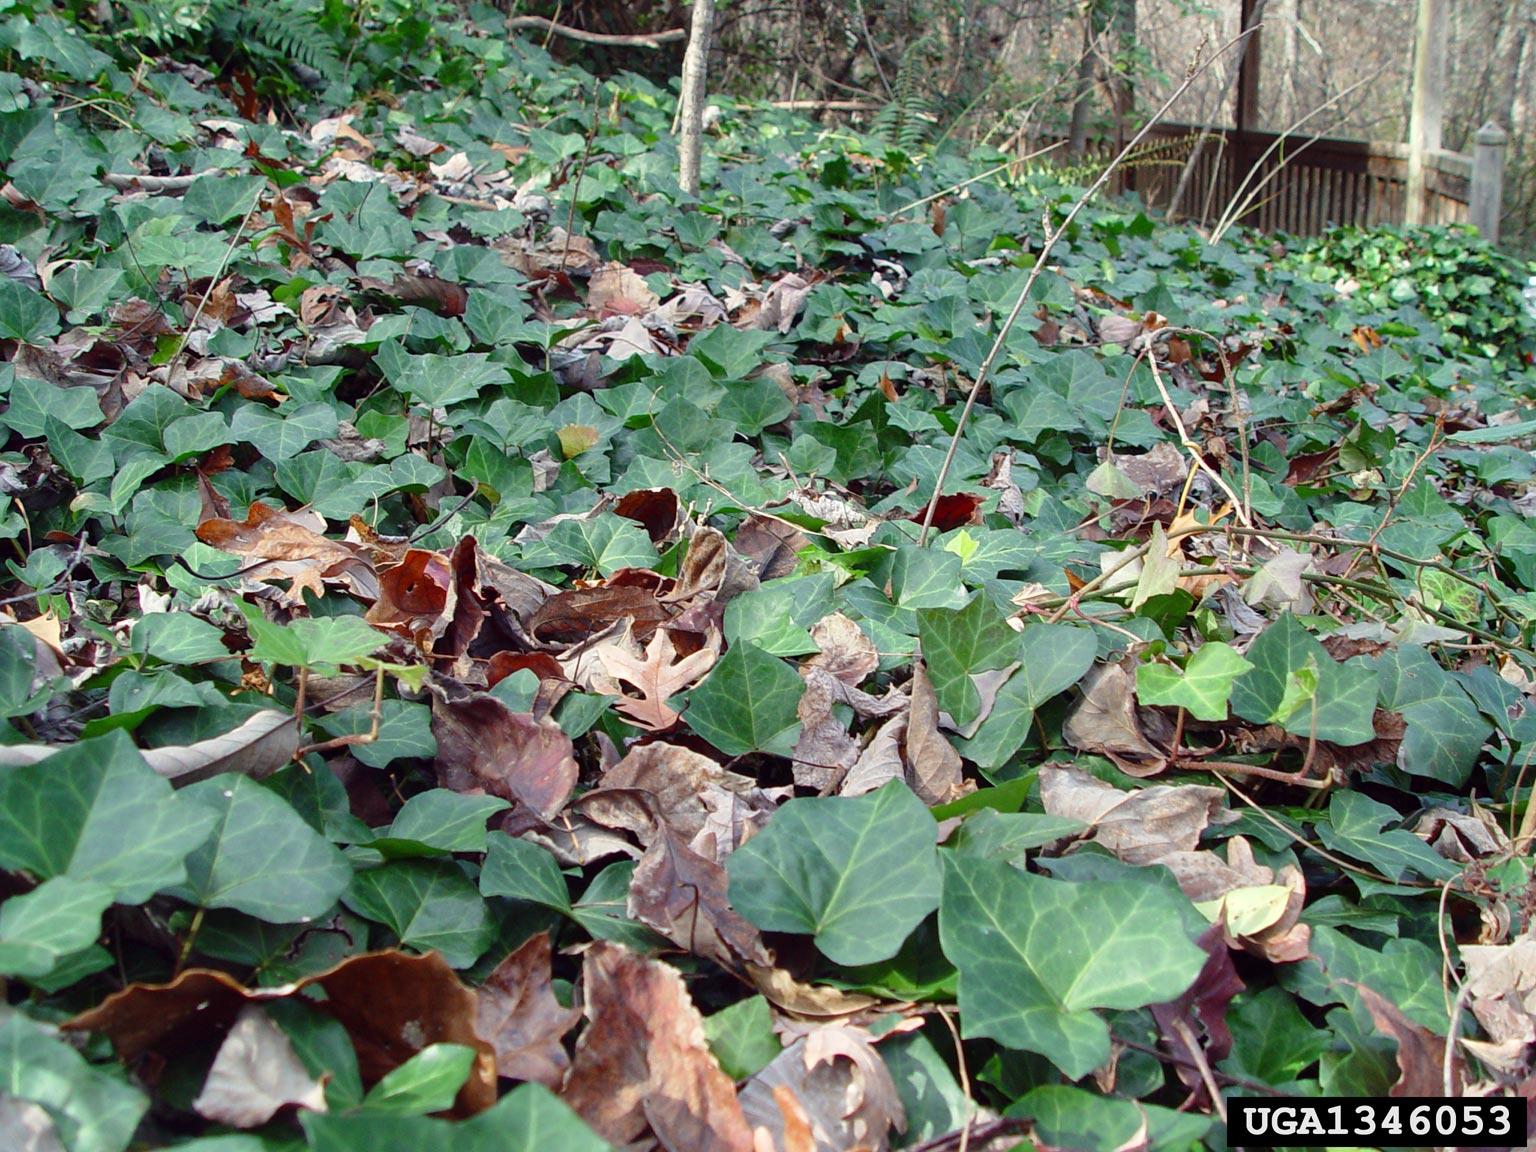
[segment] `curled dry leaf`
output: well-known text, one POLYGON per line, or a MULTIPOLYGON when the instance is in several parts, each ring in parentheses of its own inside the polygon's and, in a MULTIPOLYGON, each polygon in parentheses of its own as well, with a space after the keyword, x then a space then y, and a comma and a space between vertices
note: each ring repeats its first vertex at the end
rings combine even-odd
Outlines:
POLYGON ((561 1039, 581 1017, 579 1011, 561 1007, 551 988, 551 944, 548 932, 539 932, 507 956, 476 990, 476 1032, 494 1048, 497 1074, 500 1078, 536 1082, 552 1088, 557 1087, 570 1063, 561 1039))
POLYGON ((1529 931, 1507 945, 1468 945, 1461 948, 1471 1009, 1489 1042, 1463 1041, 1474 1053, 1507 1076, 1528 1073, 1532 1063, 1531 1046, 1536 1043, 1536 933, 1529 931))
POLYGON ((1225 1017, 1232 999, 1246 988, 1235 969, 1220 925, 1211 925, 1196 942, 1207 954, 1207 959, 1194 983, 1175 1000, 1151 1006, 1151 1012, 1158 1025, 1162 1044, 1177 1060, 1176 1069, 1181 1081, 1190 1092, 1190 1104, 1206 1109, 1212 1103, 1192 1045, 1197 1045, 1208 1064, 1213 1065, 1229 1056, 1234 1042, 1225 1017))
POLYGON ((1039 773, 1042 805, 1046 813, 1080 821, 1092 830, 1092 839, 1129 864, 1149 864, 1174 851, 1191 851, 1214 816, 1225 810, 1223 789, 1196 785, 1154 785, 1128 794, 1077 769, 1046 766, 1039 773))
POLYGON ((526 806, 543 819, 550 820, 563 807, 575 785, 579 771, 572 742, 552 719, 514 712, 496 697, 478 692, 454 701, 434 685, 432 704, 432 729, 438 745, 436 768, 440 785, 460 793, 482 791, 526 806))
POLYGON ((838 794, 845 796, 857 796, 875 790, 891 780, 903 778, 905 763, 902 748, 909 720, 907 714, 897 714, 887 719, 875 732, 852 767, 843 778, 838 794))
POLYGON ((853 1016, 879 1004, 877 998, 860 993, 846 992, 835 988, 798 982, 786 969, 748 966, 748 974, 757 988, 769 1002, 789 1014, 809 1019, 824 1019, 853 1016))
POLYGON ((650 313, 660 302, 659 296, 649 288, 644 278, 622 263, 608 263, 593 271, 589 279, 588 296, 588 308, 593 314, 606 315, 620 314, 636 316, 650 313))
MULTIPOLYGON (((793 774, 796 785, 824 792, 843 779, 860 757, 859 743, 850 735, 846 724, 834 713, 834 704, 839 701, 838 682, 825 668, 809 667, 805 669, 806 687, 797 705, 797 713, 801 726, 793 751, 793 774)), ((898 758, 896 772, 901 771, 898 758)), ((883 779, 872 785, 877 788, 883 779)))
POLYGON ((820 650, 805 662, 806 668, 823 670, 850 687, 856 687, 875 671, 879 662, 878 652, 873 642, 853 620, 840 612, 834 612, 817 621, 808 631, 820 650))
POLYGON ((1148 739, 1144 724, 1158 722, 1158 713, 1137 709, 1134 694, 1134 676, 1119 664, 1096 665, 1081 682, 1082 698, 1063 724, 1063 737, 1080 751, 1110 755, 1122 769, 1133 775, 1153 775, 1166 765, 1165 753, 1148 739))
POLYGON ((193 1102, 193 1108, 204 1118, 238 1128, 253 1128, 267 1123, 281 1108, 291 1105, 315 1111, 326 1111, 323 1081, 311 1077, 286 1035, 257 1004, 246 1003, 219 1048, 201 1091, 193 1102))
POLYGON ((466 1116, 495 1103, 495 1063, 492 1048, 475 1034, 476 998, 437 952, 414 956, 396 950, 352 956, 327 971, 289 985, 248 990, 227 973, 209 969, 188 969, 166 985, 132 984, 64 1024, 66 1029, 98 1032, 110 1038, 117 1053, 129 1063, 151 1053, 165 1058, 205 1046, 228 1031, 246 1005, 293 997, 312 986, 324 992, 324 999, 305 1001, 338 1020, 350 1035, 365 1086, 373 1084, 430 1044, 453 1043, 474 1047, 478 1054, 469 1078, 458 1094, 454 1112, 466 1116))
POLYGON ((741 1108, 755 1130, 766 1129, 780 1146, 785 1145, 787 1119, 793 1116, 808 1120, 817 1152, 876 1152, 888 1148, 891 1130, 905 1131, 906 1119, 896 1085, 884 1061, 863 1030, 839 1024, 828 1024, 795 1041, 745 1084, 741 1093, 741 1108), (782 1108, 780 1102, 787 1091, 799 1109, 782 1108))
MULTIPOLYGON (((230 732, 185 746, 167 746, 141 751, 141 755, 153 770, 179 787, 225 773, 236 773, 262 780, 290 762, 298 747, 299 739, 298 728, 291 713, 265 709, 254 714, 230 732)), ((70 745, 21 744, 0 746, 0 767, 35 763, 70 745)))
MULTIPOLYGON (((1390 1001, 1365 985, 1346 981, 1360 997, 1378 1030, 1396 1041, 1399 1078, 1388 1091, 1391 1097, 1431 1097, 1445 1094, 1444 1065, 1446 1039, 1411 1021, 1390 1001)), ((1463 1070, 1458 1059, 1452 1069, 1451 1092, 1459 1090, 1463 1070)))
POLYGON ((222 519, 205 520, 197 526, 196 535, 203 543, 223 551, 251 558, 254 562, 242 574, 245 579, 257 582, 288 579, 291 585, 283 600, 289 605, 301 605, 305 589, 317 597, 323 596, 326 583, 340 585, 367 601, 378 597, 378 582, 372 566, 359 547, 324 537, 325 520, 312 513, 279 511, 257 501, 251 504, 245 522, 222 519))
POLYGON ((907 783, 927 806, 947 803, 970 791, 962 775, 961 757, 938 730, 938 710, 937 699, 922 662, 914 663, 911 691, 911 710, 905 741, 907 783))
POLYGON ((585 1010, 590 1022, 581 1037, 561 1096, 595 1131, 615 1145, 629 1144, 650 1129, 670 1152, 753 1152, 752 1136, 729 1077, 719 1067, 705 1040, 703 1022, 677 971, 660 962, 641 957, 618 945, 600 942, 586 952, 583 974, 585 1010))
POLYGON ((664 823, 635 867, 630 886, 627 914, 652 928, 692 954, 705 957, 727 969, 739 970, 746 964, 767 965, 770 961, 757 929, 735 912, 728 900, 726 870, 713 859, 693 851, 664 823))
MULTIPOLYGON (((601 777, 600 789, 635 789, 650 793, 662 818, 686 843, 693 843, 702 833, 719 831, 723 812, 733 825, 740 822, 762 823, 776 807, 774 797, 760 788, 755 779, 729 771, 714 760, 688 748, 659 742, 635 747, 601 777)), ((728 852, 739 840, 739 834, 718 846, 728 852)))

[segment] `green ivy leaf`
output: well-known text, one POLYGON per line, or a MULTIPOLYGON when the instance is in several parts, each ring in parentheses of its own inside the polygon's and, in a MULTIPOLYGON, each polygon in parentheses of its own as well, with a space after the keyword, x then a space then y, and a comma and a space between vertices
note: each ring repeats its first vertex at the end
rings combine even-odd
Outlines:
POLYGON ((1409 831, 1399 828, 1384 831, 1385 825, 1398 823, 1401 818, 1392 808, 1356 791, 1339 791, 1331 797, 1327 820, 1317 821, 1317 832, 1324 845, 1335 852, 1367 863, 1392 880, 1399 882, 1411 873, 1436 882, 1450 879, 1459 874, 1460 868, 1436 852, 1424 841, 1409 831))
POLYGON ((1202 645, 1190 659, 1183 670, 1167 664, 1140 664, 1136 670, 1137 696, 1141 704, 1185 708, 1193 718, 1205 721, 1222 721, 1227 719, 1228 703, 1234 681, 1254 666, 1228 645, 1217 640, 1202 645))
POLYGON ((0 767, 0 867, 29 872, 42 880, 65 875, 76 881, 95 881, 110 889, 116 902, 138 904, 186 879, 185 857, 208 837, 216 816, 202 806, 172 792, 171 785, 152 770, 124 733, 115 732, 72 745, 33 765, 0 767))
POLYGON ((67 876, 55 876, 28 893, 10 898, 0 908, 0 974, 28 978, 45 977, 63 957, 75 954, 90 946, 101 932, 101 915, 114 900, 110 887, 91 880, 75 880, 67 876))
POLYGON ((410 1116, 445 1111, 451 1107, 459 1090, 468 1079, 477 1055, 473 1046, 448 1043, 435 1043, 427 1046, 384 1076, 366 1095, 361 1106, 364 1111, 393 1113, 410 1116))
POLYGON ((1364 743, 1375 738, 1373 719, 1377 699, 1378 677, 1376 671, 1357 664, 1342 665, 1332 660, 1320 644, 1290 613, 1285 613, 1256 639, 1246 655, 1253 667, 1234 681, 1231 697, 1232 711, 1242 718, 1259 723, 1278 723, 1294 735, 1321 739, 1348 746, 1364 743))
POLYGON ((445 855, 457 852, 485 852, 487 844, 487 821, 494 814, 511 806, 500 797, 463 795, 440 787, 416 795, 407 800, 388 829, 367 845, 389 857, 445 855))
POLYGON ((495 931, 484 902, 473 883, 454 860, 394 860, 381 867, 357 873, 341 899, 358 914, 386 925, 395 933, 402 945, 419 951, 438 950, 453 968, 469 967, 490 945, 495 931))
POLYGON ((229 432, 234 441, 251 444, 263 458, 275 464, 291 459, 317 440, 335 437, 340 429, 337 416, 329 405, 320 402, 301 405, 287 405, 277 410, 254 404, 247 404, 237 409, 230 423, 229 432))
POLYGON ((812 934, 821 953, 840 965, 868 964, 893 957, 909 934, 938 904, 940 882, 934 819, 908 787, 893 780, 877 790, 860 797, 803 798, 788 801, 770 819, 762 831, 726 858, 731 905, 761 929, 812 934))
POLYGON ((1061 624, 1028 624, 1019 635, 1017 653, 1021 665, 998 692, 992 710, 971 738, 954 741, 959 752, 985 770, 1002 767, 1027 740, 1036 710, 1048 700, 1080 681, 1091 668, 1097 652, 1097 643, 1091 629, 1061 624))
POLYGON ((16 340, 27 343, 36 343, 58 333, 60 326, 58 311, 55 305, 40 293, 8 277, 0 276, 0 338, 16 340))
POLYGON ((683 719, 690 729, 730 757, 753 751, 768 751, 787 754, 798 735, 799 721, 797 709, 805 684, 789 664, 754 645, 743 641, 732 646, 699 687, 691 692, 683 719))
POLYGON ((54 1120, 58 1130, 69 1133, 69 1152, 125 1152, 149 1101, 118 1074, 89 1064, 72 1046, 58 1039, 56 1033, 13 1009, 0 1020, 0 1083, 5 1083, 7 1096, 41 1105, 54 1120))
POLYGON ((737 1081, 745 1080, 763 1068, 782 1051, 783 1046, 773 1028, 773 1015, 766 999, 760 995, 740 1000, 706 1018, 704 1022, 705 1035, 711 1050, 728 1076, 737 1081))
POLYGON ((307 824, 285 800, 244 775, 224 774, 182 789, 181 795, 218 816, 212 837, 187 858, 188 881, 174 893, 202 908, 231 908, 272 923, 310 922, 326 914, 346 887, 353 873, 345 857, 307 824))
POLYGON ((964 728, 980 717, 981 695, 970 677, 976 673, 1005 667, 1016 658, 1020 637, 1007 624, 1002 614, 985 594, 975 594, 965 606, 957 610, 925 609, 918 611, 919 640, 925 664, 941 710, 949 713, 957 726, 964 728))
POLYGON ((486 353, 463 353, 456 355, 408 354, 398 340, 388 340, 380 344, 374 361, 392 387, 428 409, 441 408, 473 399, 485 390, 510 383, 511 378, 506 368, 492 361, 486 353))
POLYGON ((283 626, 256 616, 247 621, 253 640, 250 652, 252 659, 260 662, 314 670, 342 665, 355 665, 385 645, 387 637, 358 616, 298 618, 283 626))
POLYGON ((535 903, 567 914, 571 913, 571 901, 565 880, 553 855, 539 845, 498 832, 489 836, 485 860, 480 877, 480 892, 486 896, 499 896, 535 903))
POLYGON ((1071 883, 1029 874, 1003 862, 945 853, 943 892, 939 922, 944 953, 959 969, 959 1002, 963 1033, 969 1037, 989 1037, 1008 1047, 1042 1053, 1071 1078, 1080 1078, 1109 1059, 1110 1031, 1095 1009, 1132 1009, 1173 999, 1189 988, 1205 962, 1205 954, 1179 931, 1182 898, 1153 883, 1071 883))
POLYGON ((1401 712, 1407 725, 1398 753, 1398 766, 1408 773, 1441 781, 1454 787, 1465 785, 1493 728, 1459 682, 1423 648, 1400 645, 1383 654, 1379 662, 1381 677, 1381 707, 1401 712))

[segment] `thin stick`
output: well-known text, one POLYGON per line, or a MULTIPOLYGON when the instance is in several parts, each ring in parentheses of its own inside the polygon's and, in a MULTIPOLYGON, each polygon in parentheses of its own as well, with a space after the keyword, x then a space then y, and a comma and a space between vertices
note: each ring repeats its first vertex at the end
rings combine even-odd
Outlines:
POLYGON ((536 16, 517 16, 506 21, 507 29, 536 28, 551 34, 587 43, 615 46, 638 47, 653 50, 659 49, 666 44, 683 40, 688 36, 685 29, 671 29, 656 33, 636 34, 613 34, 597 33, 557 24, 550 20, 536 16))
POLYGON ((967 396, 936 479, 933 493, 928 503, 917 543, 920 548, 925 545, 943 488, 957 451, 959 442, 980 392, 1002 350, 1007 337, 1026 305, 1030 292, 1045 266, 1056 243, 1093 196, 1105 185, 1117 167, 1151 131, 1173 105, 1211 64, 1229 49, 1242 42, 1251 34, 1251 30, 1229 41, 1209 60, 1202 63, 1197 60, 1187 71, 1183 81, 1131 140, 1116 156, 1093 183, 1073 205, 1059 226, 1048 231, 1045 241, 1018 297, 981 366, 967 396))

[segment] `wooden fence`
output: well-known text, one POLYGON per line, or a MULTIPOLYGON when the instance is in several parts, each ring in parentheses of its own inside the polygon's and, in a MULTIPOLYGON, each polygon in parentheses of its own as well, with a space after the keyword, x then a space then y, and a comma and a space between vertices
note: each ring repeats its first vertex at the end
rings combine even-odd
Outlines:
MULTIPOLYGON (((1405 144, 1277 134, 1165 123, 1154 128, 1125 169, 1119 186, 1136 191, 1149 207, 1204 224, 1215 224, 1234 203, 1247 202, 1238 222, 1262 230, 1312 236, 1339 225, 1402 224, 1407 218, 1409 147, 1405 144), (1173 202, 1191 153, 1198 153, 1177 205, 1173 202)), ((1425 167, 1424 224, 1473 223, 1496 238, 1505 135, 1491 124, 1478 133, 1478 152, 1472 156, 1441 150, 1429 152, 1425 167)), ((1089 156, 1067 157, 1059 147, 1049 155, 1061 165, 1110 159, 1111 149, 1100 146, 1089 156)), ((1055 141, 1032 142, 1036 148, 1055 141)))

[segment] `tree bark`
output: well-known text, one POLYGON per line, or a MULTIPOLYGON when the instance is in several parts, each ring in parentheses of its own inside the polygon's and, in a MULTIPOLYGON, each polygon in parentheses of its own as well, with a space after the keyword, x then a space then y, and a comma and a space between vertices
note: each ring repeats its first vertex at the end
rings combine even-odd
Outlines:
POLYGON ((682 191, 691 196, 698 196, 699 190, 700 143, 707 79, 707 64, 713 17, 713 0, 694 0, 689 41, 683 63, 680 107, 679 178, 682 191))

